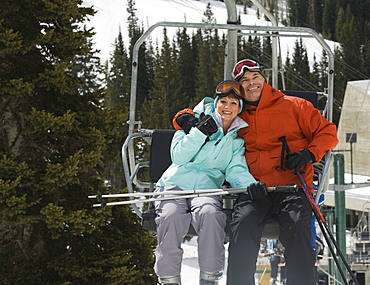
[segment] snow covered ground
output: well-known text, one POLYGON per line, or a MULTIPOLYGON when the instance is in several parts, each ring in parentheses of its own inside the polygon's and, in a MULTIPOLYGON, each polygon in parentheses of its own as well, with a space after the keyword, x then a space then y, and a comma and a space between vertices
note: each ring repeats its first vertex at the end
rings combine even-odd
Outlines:
MULTIPOLYGON (((194 237, 189 241, 183 242, 184 256, 183 254, 182 270, 181 275, 182 285, 195 285, 199 284, 199 268, 197 258, 198 258, 197 249, 197 244, 196 237, 194 237)), ((264 285, 269 284, 268 281, 270 279, 269 270, 269 264, 268 257, 260 257, 258 260, 258 264, 268 271, 264 274, 256 274, 256 284, 264 285)), ((226 285, 226 273, 228 253, 228 242, 225 245, 225 273, 223 277, 219 282, 219 285, 226 285)))
MULTIPOLYGON (((196 236, 189 241, 183 244, 184 254, 183 258, 181 278, 182 280, 182 285, 192 285, 199 284, 199 268, 197 258, 198 256, 197 251, 197 247, 196 236)), ((226 284, 226 280, 225 275, 220 281, 220 285, 222 285, 226 284)), ((225 261, 226 263, 227 261, 227 257, 225 261)), ((227 251, 226 249, 226 253, 227 255, 227 251)), ((226 271, 226 267, 225 265, 225 269, 226 271)))
MULTIPOLYGON (((197 250, 197 246, 196 237, 194 237, 189 241, 185 242, 183 245, 184 252, 181 277, 182 281, 182 285, 194 285, 199 284, 199 268, 197 258, 198 257, 197 250)), ((226 280, 225 275, 219 282, 220 285, 226 285, 226 280)), ((225 267, 226 272, 227 260, 227 248, 228 244, 225 245, 226 250, 225 267)))

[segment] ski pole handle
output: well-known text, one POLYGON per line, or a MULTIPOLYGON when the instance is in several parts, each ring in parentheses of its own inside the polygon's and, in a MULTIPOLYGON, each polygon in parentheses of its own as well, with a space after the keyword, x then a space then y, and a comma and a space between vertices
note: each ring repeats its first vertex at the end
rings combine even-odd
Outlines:
POLYGON ((277 192, 296 192, 299 188, 297 184, 290 184, 288 185, 280 186, 268 187, 266 188, 270 191, 277 192))

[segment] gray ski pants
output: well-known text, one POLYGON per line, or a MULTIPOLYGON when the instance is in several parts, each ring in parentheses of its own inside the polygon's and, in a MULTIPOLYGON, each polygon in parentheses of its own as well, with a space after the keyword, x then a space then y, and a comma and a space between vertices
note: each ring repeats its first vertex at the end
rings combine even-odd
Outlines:
MULTIPOLYGON (((181 246, 183 239, 188 231, 190 224, 192 224, 198 236, 198 261, 200 270, 206 272, 215 272, 224 270, 225 254, 224 242, 226 221, 226 216, 222 211, 222 200, 220 196, 208 196, 185 199, 175 199, 155 202, 158 245, 155 252, 156 258, 154 269, 158 276, 172 276, 179 275, 181 271, 181 265, 183 253, 181 246)), ((174 190, 182 190, 177 187, 159 187, 155 190, 158 192, 174 190)))

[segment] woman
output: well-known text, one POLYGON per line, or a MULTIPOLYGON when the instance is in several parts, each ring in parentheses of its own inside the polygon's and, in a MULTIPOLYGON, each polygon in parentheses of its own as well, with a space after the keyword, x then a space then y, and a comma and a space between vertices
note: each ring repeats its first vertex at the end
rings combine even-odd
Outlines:
MULTIPOLYGON (((257 181, 250 175, 245 159, 243 140, 237 136, 237 131, 248 126, 245 122, 237 116, 243 109, 243 88, 237 81, 230 80, 221 82, 217 87, 215 98, 206 98, 194 108, 195 113, 202 112, 196 125, 185 131, 181 129, 175 133, 171 146, 171 152, 172 164, 164 173, 158 182, 156 192, 160 193, 172 190, 181 190, 220 189, 226 179, 233 188, 246 188, 257 181)), ((219 195, 187 199, 175 199, 156 202, 156 219, 158 238, 158 245, 156 251, 155 271, 158 276, 159 284, 170 284, 177 285, 181 284, 180 275, 183 250, 180 245, 191 223, 198 235, 198 250, 200 273, 200 285, 217 285, 223 273, 225 256, 223 241, 225 236, 226 217, 222 210, 222 199, 219 195)))

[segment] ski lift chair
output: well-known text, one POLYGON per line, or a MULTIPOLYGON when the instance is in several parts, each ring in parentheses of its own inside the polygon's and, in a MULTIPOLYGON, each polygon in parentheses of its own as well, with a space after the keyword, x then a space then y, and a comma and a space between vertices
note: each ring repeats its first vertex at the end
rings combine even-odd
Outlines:
MULTIPOLYGON (((153 130, 151 138, 149 169, 151 189, 154 189, 156 183, 164 172, 169 166, 171 164, 170 149, 172 138, 176 130, 153 130)), ((150 202, 149 209, 142 213, 142 227, 154 235, 156 232, 155 215, 154 203, 150 202)), ((276 215, 272 215, 267 221, 263 233, 263 240, 268 239, 277 239, 279 235, 279 223, 276 215)), ((319 93, 308 91, 282 91, 287 95, 301 97, 311 102, 314 107, 318 108, 319 93)), ((226 232, 228 232, 228 227, 231 220, 232 207, 235 199, 236 199, 236 195, 223 195, 224 206, 223 210, 227 217, 227 225, 226 232)), ((325 166, 325 161, 323 161, 315 164, 315 180, 320 182, 325 166)), ((188 232, 188 236, 192 236, 196 235, 195 231, 191 225, 188 232)), ((227 188, 227 183, 223 186, 227 188)))

